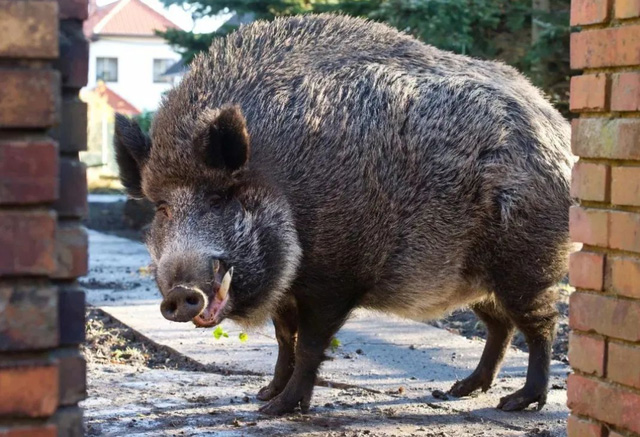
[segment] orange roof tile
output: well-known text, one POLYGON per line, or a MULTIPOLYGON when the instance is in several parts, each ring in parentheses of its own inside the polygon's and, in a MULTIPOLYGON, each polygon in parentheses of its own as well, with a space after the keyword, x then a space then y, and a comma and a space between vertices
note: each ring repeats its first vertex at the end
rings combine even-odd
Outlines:
POLYGON ((118 0, 118 1, 97 9, 90 15, 84 26, 85 34, 89 37, 103 35, 134 36, 155 36, 155 30, 164 31, 168 29, 178 29, 180 27, 140 0, 118 0))
POLYGON ((134 106, 115 92, 106 86, 104 82, 99 81, 97 85, 93 91, 100 96, 106 98, 108 104, 113 108, 115 112, 131 116, 140 114, 142 112, 134 106))

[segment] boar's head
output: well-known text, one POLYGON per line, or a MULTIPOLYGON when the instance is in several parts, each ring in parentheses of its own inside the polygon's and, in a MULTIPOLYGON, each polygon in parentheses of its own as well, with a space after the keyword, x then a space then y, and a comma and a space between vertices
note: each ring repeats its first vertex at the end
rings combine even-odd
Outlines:
POLYGON ((227 106, 217 109, 208 109, 182 125, 166 114, 155 117, 151 138, 143 134, 136 123, 121 115, 116 118, 115 146, 121 181, 131 197, 148 199, 156 205, 157 210, 145 240, 155 267, 156 281, 163 297, 161 312, 166 319, 179 322, 191 321, 201 327, 214 326, 227 317, 248 325, 260 324, 273 311, 283 293, 294 278, 300 253, 300 249, 291 211, 284 195, 269 181, 268 172, 253 167, 250 157, 250 139, 244 116, 238 106, 227 106))

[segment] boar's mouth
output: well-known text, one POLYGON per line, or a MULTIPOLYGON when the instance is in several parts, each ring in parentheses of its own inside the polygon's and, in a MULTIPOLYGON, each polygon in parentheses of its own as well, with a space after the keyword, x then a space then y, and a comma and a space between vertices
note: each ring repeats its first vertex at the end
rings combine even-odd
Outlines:
POLYGON ((224 318, 229 300, 229 291, 231 287, 231 282, 233 274, 233 266, 223 274, 224 269, 221 269, 219 261, 214 261, 214 278, 211 284, 212 288, 208 292, 210 293, 205 300, 205 304, 200 314, 193 318, 193 323, 198 327, 211 327, 219 324, 224 318))

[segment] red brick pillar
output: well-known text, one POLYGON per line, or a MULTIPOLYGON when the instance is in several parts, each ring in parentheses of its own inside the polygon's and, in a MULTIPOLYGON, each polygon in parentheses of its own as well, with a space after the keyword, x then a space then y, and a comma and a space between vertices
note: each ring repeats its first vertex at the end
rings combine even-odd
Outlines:
POLYGON ((78 160, 78 151, 84 149, 86 142, 86 107, 76 98, 87 77, 88 47, 82 32, 82 22, 87 16, 87 0, 0 0, 0 437, 25 437, 82 436, 82 413, 76 404, 85 397, 85 362, 77 347, 84 339, 84 294, 74 279, 87 271, 87 237, 80 220, 86 211, 86 184, 84 168, 78 160))
POLYGON ((577 290, 570 299, 570 325, 573 330, 570 339, 569 358, 574 371, 568 382, 568 404, 572 412, 568 425, 569 437, 595 436, 600 437, 640 436, 640 0, 572 0, 571 24, 582 28, 571 37, 571 67, 583 73, 571 80, 571 109, 581 115, 573 122, 572 151, 581 158, 573 170, 572 191, 581 203, 571 210, 571 236, 574 241, 584 243, 583 249, 570 258, 570 280, 577 290))

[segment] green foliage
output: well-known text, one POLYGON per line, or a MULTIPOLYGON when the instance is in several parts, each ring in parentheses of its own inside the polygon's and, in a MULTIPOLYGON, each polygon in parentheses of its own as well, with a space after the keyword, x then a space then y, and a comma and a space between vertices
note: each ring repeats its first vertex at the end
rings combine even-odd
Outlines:
POLYGON ((331 340, 330 344, 329 348, 330 346, 331 351, 335 353, 337 349, 341 346, 341 341, 335 337, 334 336, 331 340))
MULTIPOLYGON (((166 4, 189 4, 195 17, 209 16, 231 10, 241 15, 251 13, 255 19, 271 19, 280 16, 325 12, 333 12, 365 17, 376 21, 385 22, 425 42, 446 50, 486 59, 499 59, 520 69, 548 94, 560 110, 567 114, 569 67, 569 16, 570 0, 551 0, 550 13, 533 10, 533 0, 162 0, 166 4), (534 42, 531 35, 534 22, 539 30, 539 37, 534 42)), ((188 62, 199 52, 206 50, 213 39, 234 30, 236 26, 224 26, 215 33, 206 35, 195 35, 189 32, 171 30, 162 35, 183 53, 184 60, 188 62)))
POLYGON ((241 332, 239 335, 239 340, 243 343, 247 341, 248 339, 248 334, 244 332, 241 332))
POLYGON ((133 117, 133 118, 139 125, 141 129, 144 133, 148 134, 150 129, 154 114, 154 112, 150 111, 145 111, 140 114, 133 117))

